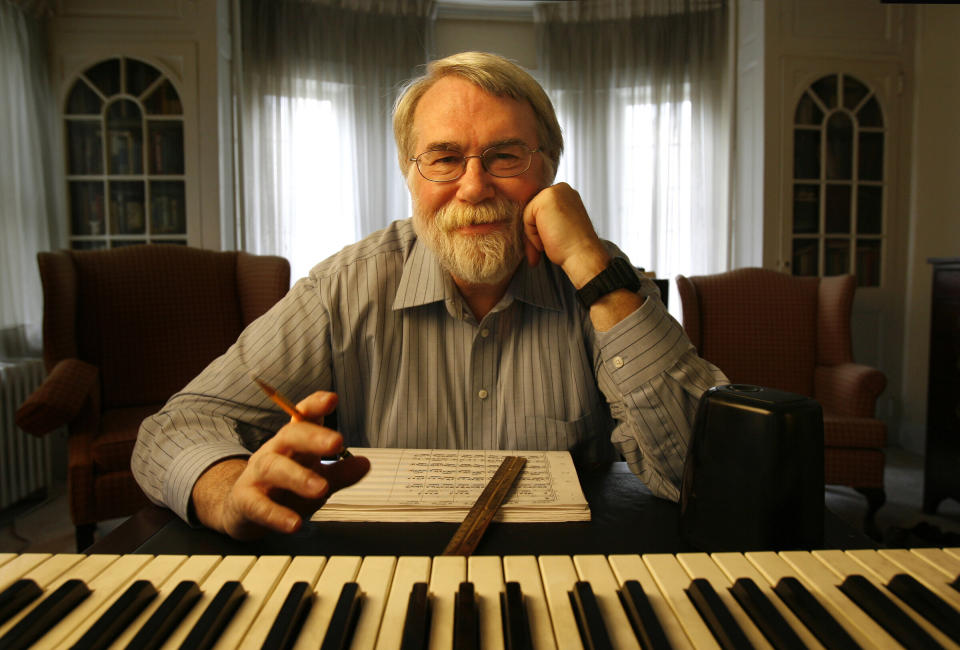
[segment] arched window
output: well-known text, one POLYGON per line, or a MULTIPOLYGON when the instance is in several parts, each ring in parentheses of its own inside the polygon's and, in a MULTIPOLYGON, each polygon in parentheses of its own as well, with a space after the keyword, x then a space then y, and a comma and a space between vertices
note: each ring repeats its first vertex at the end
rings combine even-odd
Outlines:
POLYGON ((113 58, 93 65, 78 76, 67 95, 64 116, 71 248, 92 249, 151 242, 186 243, 186 225, 183 112, 179 94, 169 79, 153 65, 131 58, 113 58))
POLYGON ((791 245, 793 275, 823 276, 856 273, 859 286, 880 286, 882 282, 882 265, 884 241, 884 123, 882 109, 874 92, 863 82, 845 73, 821 77, 806 89, 797 103, 794 117, 793 208, 791 245))

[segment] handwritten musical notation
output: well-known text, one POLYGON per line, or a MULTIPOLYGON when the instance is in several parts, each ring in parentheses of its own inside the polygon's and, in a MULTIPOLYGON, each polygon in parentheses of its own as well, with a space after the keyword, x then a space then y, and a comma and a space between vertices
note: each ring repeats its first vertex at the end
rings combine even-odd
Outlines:
POLYGON ((369 457, 372 470, 358 484, 334 494, 314 516, 314 520, 367 521, 460 521, 473 504, 506 455, 523 456, 527 462, 515 486, 498 513, 497 521, 556 521, 589 520, 590 513, 569 453, 565 451, 456 450, 352 448, 354 455, 369 457))

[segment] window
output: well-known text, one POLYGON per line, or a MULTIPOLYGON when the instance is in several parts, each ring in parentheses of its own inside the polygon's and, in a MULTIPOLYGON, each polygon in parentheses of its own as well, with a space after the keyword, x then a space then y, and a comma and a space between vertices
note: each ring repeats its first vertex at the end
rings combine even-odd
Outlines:
POLYGON ((855 273, 859 286, 876 287, 882 285, 882 258, 884 242, 884 122, 881 107, 873 91, 863 82, 849 75, 835 74, 820 78, 806 89, 797 103, 794 118, 793 211, 791 239, 792 274, 803 276, 824 276, 855 273))

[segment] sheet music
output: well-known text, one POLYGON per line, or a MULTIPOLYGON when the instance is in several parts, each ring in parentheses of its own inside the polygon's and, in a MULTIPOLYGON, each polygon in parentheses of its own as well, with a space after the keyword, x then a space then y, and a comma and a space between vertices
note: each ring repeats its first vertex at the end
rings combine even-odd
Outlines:
POLYGON ((313 520, 383 521, 460 521, 474 503, 505 457, 509 455, 526 457, 526 465, 496 518, 505 521, 552 521, 589 520, 589 511, 569 451, 444 450, 414 449, 350 448, 353 455, 369 457, 372 470, 357 484, 334 494, 323 508, 314 515, 313 520))

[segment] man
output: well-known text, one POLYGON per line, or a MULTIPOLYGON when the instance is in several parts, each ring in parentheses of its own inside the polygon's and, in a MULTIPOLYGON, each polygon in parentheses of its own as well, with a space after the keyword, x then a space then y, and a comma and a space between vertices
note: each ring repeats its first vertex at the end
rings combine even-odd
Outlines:
POLYGON ((676 501, 692 421, 699 397, 708 387, 726 381, 721 372, 698 357, 675 320, 668 316, 650 280, 641 281, 616 248, 598 238, 578 194, 566 184, 551 185, 562 150, 562 137, 549 98, 527 72, 498 56, 465 52, 430 64, 426 75, 409 85, 397 104, 393 121, 400 163, 413 199, 414 218, 397 222, 319 264, 273 308, 243 333, 235 345, 142 425, 132 464, 137 480, 151 499, 172 508, 182 517, 242 539, 272 531, 292 532, 336 490, 353 484, 369 470, 369 461, 358 456, 327 465, 320 462, 348 445, 426 448, 570 449, 577 459, 600 459, 615 446, 653 493, 676 501), (248 377, 251 371, 296 400, 307 421, 289 422, 248 377), (337 405, 337 432, 321 425, 337 405))

